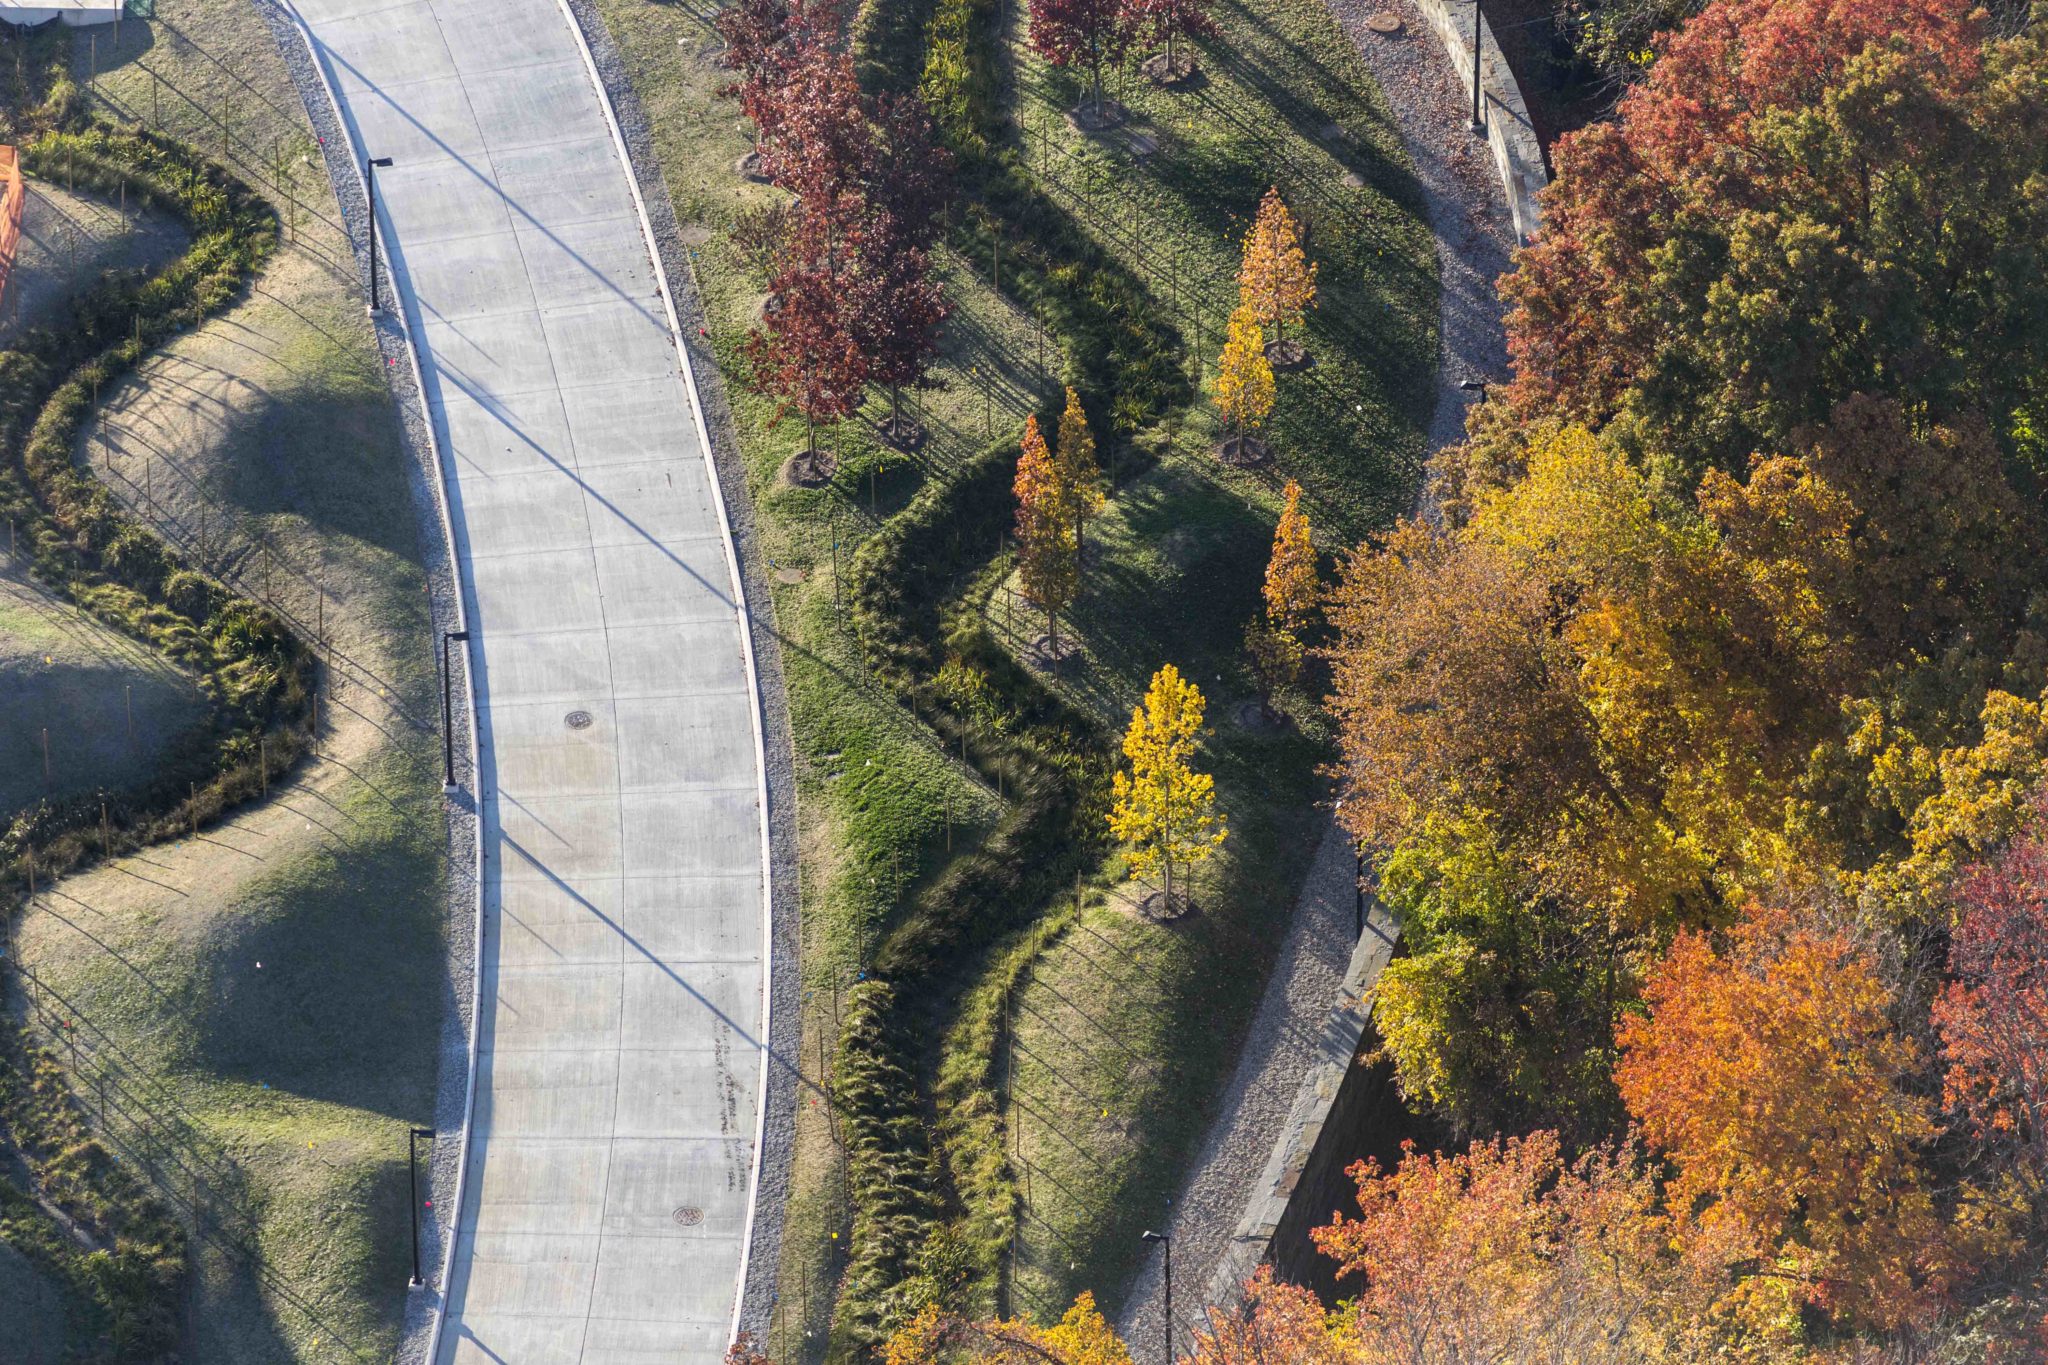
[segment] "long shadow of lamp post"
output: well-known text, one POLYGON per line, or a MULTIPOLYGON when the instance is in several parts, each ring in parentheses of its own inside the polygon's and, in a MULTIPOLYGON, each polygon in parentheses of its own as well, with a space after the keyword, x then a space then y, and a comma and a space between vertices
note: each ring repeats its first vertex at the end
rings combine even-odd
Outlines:
POLYGON ((1162 1246, 1164 1257, 1163 1292, 1163 1351, 1162 1358, 1166 1365, 1172 1365, 1173 1358, 1172 1331, 1173 1327, 1171 1261, 1171 1238, 1166 1234, 1146 1229, 1141 1235, 1141 1240, 1148 1243, 1157 1243, 1162 1246))
POLYGON ((421 1205, 418 1186, 416 1145, 419 1138, 425 1137, 431 1140, 434 1136, 433 1130, 414 1127, 409 1129, 408 1139, 409 1177, 411 1200, 411 1232, 412 1266, 411 1288, 420 1288, 424 1283, 421 1271, 419 1216, 421 1205))

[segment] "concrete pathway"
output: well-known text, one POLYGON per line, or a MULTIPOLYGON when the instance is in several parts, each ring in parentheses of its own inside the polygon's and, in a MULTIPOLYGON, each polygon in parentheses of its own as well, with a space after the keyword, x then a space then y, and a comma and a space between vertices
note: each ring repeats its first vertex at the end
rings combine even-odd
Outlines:
POLYGON ((394 162, 376 177, 388 266, 417 346, 449 495, 467 616, 478 720, 484 885, 475 1093, 436 1362, 714 1362, 732 1330, 751 1219, 766 1031, 766 851, 758 701, 742 623, 737 574, 692 383, 683 371, 627 169, 577 35, 556 0, 298 0, 357 150, 394 162))

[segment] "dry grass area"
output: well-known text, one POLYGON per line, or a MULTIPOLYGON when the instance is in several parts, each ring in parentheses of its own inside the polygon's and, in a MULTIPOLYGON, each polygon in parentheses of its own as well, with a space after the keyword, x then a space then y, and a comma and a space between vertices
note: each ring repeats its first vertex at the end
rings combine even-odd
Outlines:
POLYGON ((57 989, 78 1026, 82 1091, 111 1063, 154 1142, 174 1198, 202 1205, 184 1358, 209 1362, 390 1360, 396 1348, 407 1277, 406 1126, 431 1122, 444 983, 444 870, 435 668, 417 532, 397 423, 323 170, 306 159, 312 137, 267 25, 244 0, 168 0, 153 21, 75 39, 74 73, 103 116, 156 123, 218 157, 223 135, 236 171, 278 201, 289 243, 236 308, 164 349, 110 395, 78 454, 195 563, 275 605, 320 645, 325 666, 319 755, 226 825, 68 880, 43 897, 21 932, 24 959, 57 989))

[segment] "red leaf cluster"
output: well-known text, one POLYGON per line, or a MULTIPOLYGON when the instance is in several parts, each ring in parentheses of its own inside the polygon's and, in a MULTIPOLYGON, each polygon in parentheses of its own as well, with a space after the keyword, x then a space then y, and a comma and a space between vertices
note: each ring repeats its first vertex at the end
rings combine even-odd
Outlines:
POLYGON ((930 119, 915 96, 862 97, 850 57, 836 46, 837 0, 744 0, 718 20, 740 75, 731 90, 761 133, 759 154, 769 180, 796 197, 770 253, 772 263, 764 323, 745 345, 753 386, 804 417, 814 450, 817 425, 851 416, 871 380, 897 390, 921 383, 936 348, 936 330, 949 311, 929 263, 946 196, 948 160, 935 144, 930 119))

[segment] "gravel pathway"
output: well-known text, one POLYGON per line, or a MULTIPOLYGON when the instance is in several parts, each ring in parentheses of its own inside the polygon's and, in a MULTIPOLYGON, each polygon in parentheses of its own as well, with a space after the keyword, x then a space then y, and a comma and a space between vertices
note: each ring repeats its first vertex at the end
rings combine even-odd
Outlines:
MULTIPOLYGON (((1499 381, 1508 371, 1495 280, 1508 269, 1515 236, 1492 156, 1469 131, 1464 89, 1432 31, 1407 0, 1326 0, 1385 93, 1416 168, 1437 246, 1441 281, 1441 350, 1437 397, 1428 437, 1431 452, 1462 439, 1465 413, 1474 396, 1458 386, 1464 380, 1499 381), (1389 7, 1404 18, 1404 33, 1388 39, 1366 29, 1365 19, 1389 7)), ((1247 1192, 1266 1164, 1312 1058, 1314 1041, 1334 1001, 1354 943, 1353 860, 1347 840, 1332 822, 1322 839, 1287 936, 1219 1112, 1175 1205, 1170 1229, 1175 1255, 1174 1347, 1185 1353, 1206 1321, 1201 1297, 1245 1209, 1247 1192)), ((1118 1325, 1136 1360, 1158 1359, 1163 1259, 1155 1252, 1141 1267, 1122 1306, 1118 1325)))

